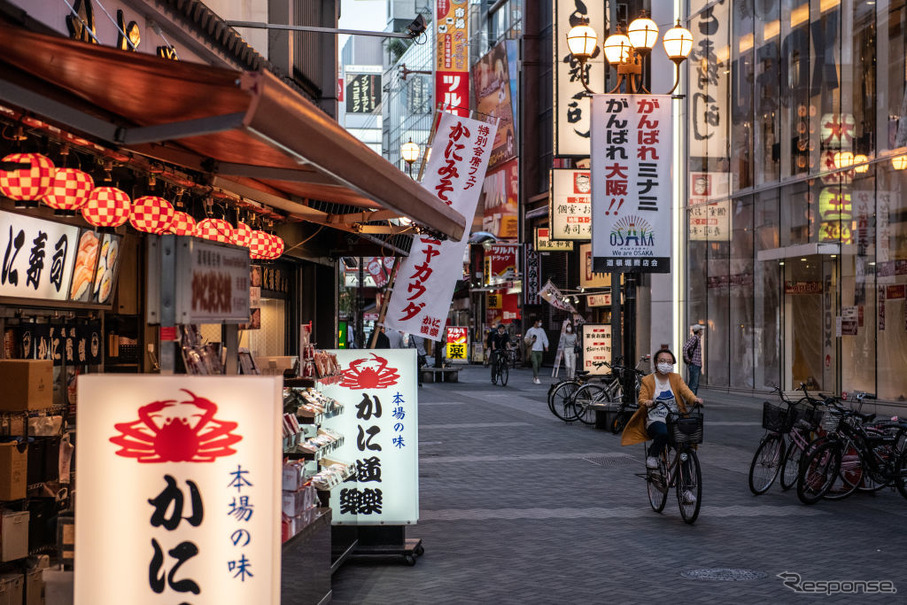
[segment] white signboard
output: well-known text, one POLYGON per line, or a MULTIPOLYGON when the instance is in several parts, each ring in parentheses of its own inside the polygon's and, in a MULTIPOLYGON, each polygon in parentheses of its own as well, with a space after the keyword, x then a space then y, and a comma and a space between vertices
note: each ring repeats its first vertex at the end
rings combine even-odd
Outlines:
POLYGON ((611 294, 596 294, 592 295, 586 295, 586 303, 587 307, 602 307, 611 306, 612 302, 611 294))
POLYGON ((582 369, 592 374, 610 374, 610 369, 603 365, 597 366, 594 364, 604 362, 610 364, 612 355, 611 342, 611 326, 606 324, 583 324, 582 349, 582 369))
POLYGON ((718 2, 710 9, 700 13, 691 20, 689 27, 696 39, 687 64, 689 68, 689 156, 697 158, 708 158, 714 161, 728 158, 730 118, 728 95, 730 74, 728 49, 738 41, 729 40, 731 19, 729 13, 729 4, 718 2))
POLYGON ((724 201, 691 207, 689 211, 689 241, 731 241, 731 214, 730 210, 731 204, 729 199, 724 201))
MULTIPOLYGON (((415 235, 409 256, 400 263, 394 289, 389 302, 385 322, 385 326, 438 341, 445 337, 444 329, 456 282, 463 274, 463 261, 468 245, 468 228, 460 241, 438 240, 428 235, 415 235)), ((463 216, 474 217, 496 130, 495 125, 456 116, 446 112, 441 115, 422 185, 463 216)))
POLYGON ((219 244, 194 238, 178 238, 177 243, 177 323, 248 323, 250 316, 250 269, 251 261, 248 249, 240 247, 219 244))
POLYGON ((346 436, 343 445, 331 453, 332 459, 355 464, 357 471, 356 481, 344 482, 330 492, 333 524, 357 524, 364 525, 417 523, 419 511, 418 488, 418 398, 416 349, 391 349, 370 351, 341 349, 335 351, 343 373, 343 381, 323 388, 325 394, 343 404, 343 413, 325 421, 325 427, 346 436))
MULTIPOLYGON (((583 67, 573 57, 567 45, 566 36, 570 29, 584 18, 588 18, 590 26, 600 35, 607 30, 604 2, 588 2, 577 0, 554 0, 554 63, 555 67, 554 88, 555 119, 554 124, 554 155, 559 156, 589 156, 591 121, 589 98, 582 84, 581 69, 585 69, 590 89, 599 91, 605 89, 605 75, 608 68, 602 52, 596 57, 587 61, 583 67)), ((598 41, 602 46, 603 36, 598 41)))
MULTIPOLYGON (((68 299, 73 270, 79 246, 79 228, 63 224, 12 213, 0 211, 0 253, 2 260, 2 270, 0 274, 0 296, 48 300, 64 301, 68 299)), ((86 271, 89 284, 94 279, 94 265, 86 271)))
POLYGON ((593 95, 593 102, 591 171, 592 175, 593 269, 597 272, 638 272, 665 273, 670 272, 672 188, 672 128, 670 95, 593 95))
POLYGON ((551 170, 550 222, 551 226, 550 237, 556 240, 566 240, 589 241, 592 235, 591 174, 589 170, 561 169, 551 170))
POLYGON ((79 561, 75 570, 75 605, 167 605, 175 603, 274 604, 280 603, 280 492, 282 379, 278 377, 226 377, 82 375, 78 383, 78 510, 75 520, 75 550, 79 561))

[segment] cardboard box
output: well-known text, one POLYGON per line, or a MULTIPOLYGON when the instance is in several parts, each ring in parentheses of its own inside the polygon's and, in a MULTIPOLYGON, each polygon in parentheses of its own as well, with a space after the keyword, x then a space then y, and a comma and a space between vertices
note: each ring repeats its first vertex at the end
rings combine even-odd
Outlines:
POLYGON ((53 406, 53 366, 51 360, 0 360, 0 382, 3 386, 3 391, 0 395, 0 410, 9 411, 22 411, 46 408, 53 406))
POLYGON ((23 574, 16 574, 10 573, 0 575, 0 604, 20 605, 24 599, 24 578, 23 574))
POLYGON ((29 512, 3 511, 0 517, 0 560, 6 562, 21 559, 28 556, 29 512))
POLYGON ((37 569, 28 572, 26 575, 25 586, 25 605, 45 605, 43 569, 37 569))
POLYGON ((27 483, 27 469, 28 447, 26 443, 19 443, 15 441, 0 442, 0 501, 18 500, 26 497, 27 483))

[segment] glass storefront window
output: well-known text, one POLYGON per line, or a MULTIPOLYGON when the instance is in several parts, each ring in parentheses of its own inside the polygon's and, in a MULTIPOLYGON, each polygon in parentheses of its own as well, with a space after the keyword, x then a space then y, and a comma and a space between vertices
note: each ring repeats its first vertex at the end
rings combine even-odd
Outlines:
POLYGON ((793 186, 784 188, 781 195, 780 214, 780 246, 788 246, 808 243, 810 239, 810 195, 809 186, 805 183, 799 183, 793 186))
MULTIPOLYGON (((748 185, 778 181, 784 128, 782 121, 783 113, 781 103, 782 99, 780 77, 781 70, 779 13, 781 8, 775 3, 763 3, 756 11, 756 20, 754 31, 756 45, 755 56, 756 65, 755 132, 755 152, 754 181, 748 185)), ((739 8, 735 13, 746 11, 739 8)))
POLYGON ((730 248, 729 271, 729 321, 730 325, 729 336, 730 384, 731 388, 752 388, 754 384, 753 366, 754 362, 754 284, 753 261, 754 257, 753 204, 751 195, 732 201, 732 221, 733 227, 730 248))
POLYGON ((729 348, 729 332, 731 328, 729 311, 730 301, 730 242, 710 242, 707 254, 707 317, 710 323, 703 369, 706 385, 729 387, 729 365, 738 360, 732 360, 729 348))
POLYGON ((876 271, 877 291, 877 354, 878 396, 883 399, 901 401, 907 400, 907 349, 907 268, 907 217, 903 211, 903 192, 907 187, 907 171, 896 171, 891 169, 889 164, 881 164, 878 177, 876 216, 877 220, 876 271))
MULTIPOLYGON (((754 318, 753 335, 755 355, 754 384, 756 389, 769 389, 781 383, 781 271, 783 267, 778 259, 770 259, 754 262, 754 287, 753 304, 754 318)), ((757 195, 754 206, 754 253, 777 249, 779 245, 778 215, 779 211, 779 190, 768 190, 757 195)))

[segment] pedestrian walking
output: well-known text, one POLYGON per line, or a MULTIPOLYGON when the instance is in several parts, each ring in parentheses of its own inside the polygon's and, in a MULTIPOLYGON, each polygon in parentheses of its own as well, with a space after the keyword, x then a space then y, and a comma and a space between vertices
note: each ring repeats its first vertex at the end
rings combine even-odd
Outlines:
POLYGON ((690 389, 693 393, 698 395, 698 389, 702 366, 702 357, 701 336, 703 329, 703 325, 697 324, 691 327, 692 334, 683 346, 683 358, 688 367, 688 379, 687 383, 690 389))
POLYGON ((570 323, 566 323, 561 334, 558 347, 562 351, 562 355, 568 380, 572 380, 575 376, 577 337, 573 330, 573 325, 570 323))
POLYGON ((533 327, 526 331, 525 341, 530 351, 530 359, 533 371, 533 380, 534 384, 541 384, 539 377, 539 370, 542 362, 543 352, 548 351, 549 342, 546 334, 544 330, 541 326, 542 323, 540 319, 535 319, 533 327))

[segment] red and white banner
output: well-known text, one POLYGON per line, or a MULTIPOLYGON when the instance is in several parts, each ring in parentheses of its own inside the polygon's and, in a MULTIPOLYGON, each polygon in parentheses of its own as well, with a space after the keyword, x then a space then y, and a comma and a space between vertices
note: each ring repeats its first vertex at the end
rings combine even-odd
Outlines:
POLYGON ((672 123, 670 95, 594 95, 592 101, 592 144, 591 163, 592 185, 592 236, 593 270, 597 272, 638 272, 665 273, 670 272, 672 199, 672 123))
MULTIPOLYGON (((456 281, 463 275, 463 260, 468 244, 469 233, 467 229, 460 241, 439 240, 429 235, 415 235, 409 256, 400 263, 393 292, 388 305, 385 323, 388 327, 438 341, 444 338, 444 329, 456 281)), ((422 185, 466 218, 474 216, 497 126, 442 112, 422 185)))
POLYGON ((468 25, 468 6, 461 0, 437 0, 435 13, 436 45, 435 98, 437 103, 445 110, 462 117, 468 117, 470 100, 468 25))

